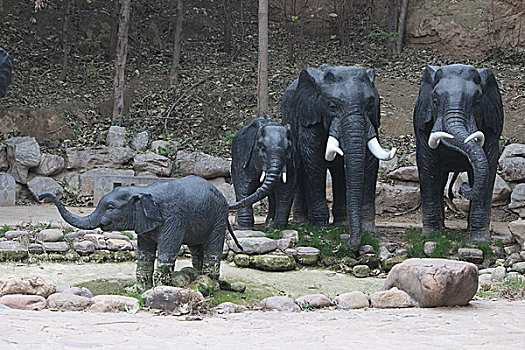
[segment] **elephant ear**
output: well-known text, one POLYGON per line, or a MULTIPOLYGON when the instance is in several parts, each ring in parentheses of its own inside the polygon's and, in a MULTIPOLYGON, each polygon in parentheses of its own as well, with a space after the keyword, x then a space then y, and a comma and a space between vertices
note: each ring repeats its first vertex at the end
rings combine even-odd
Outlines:
POLYGON ((480 129, 490 129, 496 135, 500 135, 503 127, 504 114, 502 100, 498 85, 492 70, 488 68, 478 69, 481 79, 481 85, 483 93, 483 97, 481 101, 480 112, 481 110, 481 125, 479 125, 480 129))
POLYGON ((375 86, 375 70, 373 69, 367 69, 366 72, 372 88, 373 88, 373 92, 375 100, 375 106, 370 116, 370 119, 373 125, 376 129, 376 133, 380 125, 380 100, 378 92, 375 86))
POLYGON ((134 220, 135 232, 139 234, 151 231, 160 226, 163 220, 158 202, 157 204, 150 193, 140 193, 132 196, 131 199, 134 220))
POLYGON ((236 134, 232 143, 233 153, 239 156, 239 160, 241 168, 246 168, 248 165, 252 156, 258 133, 260 129, 267 121, 272 119, 267 115, 255 119, 246 125, 236 134))
POLYGON ((315 68, 306 68, 300 73, 293 103, 295 109, 296 117, 302 127, 308 127, 320 123, 322 120, 322 105, 320 92, 321 90, 321 83, 324 75, 323 71, 315 68))
POLYGON ((414 111, 414 127, 422 131, 430 131, 432 127, 432 92, 437 82, 436 80, 439 80, 440 74, 436 75, 440 67, 438 66, 427 66, 423 74, 422 81, 417 102, 414 111))

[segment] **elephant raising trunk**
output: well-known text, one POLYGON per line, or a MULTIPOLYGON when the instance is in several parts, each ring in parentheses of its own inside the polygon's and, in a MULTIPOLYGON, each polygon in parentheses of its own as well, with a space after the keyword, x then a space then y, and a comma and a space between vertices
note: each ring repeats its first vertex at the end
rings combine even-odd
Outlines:
POLYGON ((54 194, 50 192, 44 192, 38 194, 38 199, 41 201, 46 198, 50 198, 55 204, 60 214, 65 221, 71 225, 78 228, 83 229, 94 229, 100 226, 100 222, 99 218, 98 210, 96 210, 91 214, 85 217, 81 217, 73 214, 66 209, 58 197, 54 194))

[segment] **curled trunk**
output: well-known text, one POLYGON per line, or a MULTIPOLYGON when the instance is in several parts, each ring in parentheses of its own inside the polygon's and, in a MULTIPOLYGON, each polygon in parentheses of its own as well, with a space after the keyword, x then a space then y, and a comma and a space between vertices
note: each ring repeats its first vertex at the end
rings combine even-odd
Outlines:
POLYGON ((97 210, 88 216, 86 217, 81 217, 73 214, 67 210, 56 195, 50 192, 44 192, 38 194, 38 199, 42 200, 45 198, 50 198, 54 202, 58 209, 60 214, 65 221, 71 225, 78 228, 83 229, 93 229, 98 227, 97 210))
POLYGON ((265 179, 263 183, 254 193, 247 197, 235 203, 229 204, 229 209, 234 210, 250 206, 264 198, 265 198, 279 180, 280 172, 279 167, 273 167, 269 169, 265 179))

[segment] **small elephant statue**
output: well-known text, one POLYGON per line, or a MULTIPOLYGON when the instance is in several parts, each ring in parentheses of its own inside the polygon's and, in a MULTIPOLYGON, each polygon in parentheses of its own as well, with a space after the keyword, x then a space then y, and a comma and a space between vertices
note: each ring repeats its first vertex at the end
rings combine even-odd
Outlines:
POLYGON ((375 234, 375 190, 378 171, 379 159, 388 160, 394 157, 396 150, 386 150, 381 147, 378 140, 380 121, 380 99, 374 83, 375 77, 374 70, 356 66, 335 66, 323 65, 318 68, 307 67, 301 71, 299 78, 290 85, 284 94, 281 106, 283 123, 292 124, 292 134, 297 143, 297 150, 299 161, 297 176, 297 188, 293 211, 294 221, 308 220, 312 225, 325 226, 329 221, 329 213, 326 198, 326 183, 327 169, 331 172, 333 187, 333 199, 332 212, 335 224, 349 222, 350 234, 349 247, 354 252, 358 252, 361 242, 363 228, 375 234))
POLYGON ((455 172, 453 179, 457 178, 457 172, 467 171, 470 184, 463 183, 460 188, 460 194, 470 201, 468 225, 472 241, 486 241, 490 239, 491 202, 499 152, 499 138, 503 129, 504 114, 501 95, 493 72, 489 68, 477 69, 471 65, 427 66, 423 74, 419 95, 413 115, 413 121, 416 138, 416 153, 421 193, 423 221, 423 232, 428 233, 444 229, 443 193, 448 179, 449 172, 455 172))
POLYGON ((285 126, 265 115, 252 121, 244 126, 235 136, 232 143, 232 158, 231 173, 237 202, 229 205, 229 209, 238 209, 237 218, 239 229, 253 229, 254 221, 252 205, 267 196, 269 201, 269 209, 266 224, 276 228, 281 228, 287 225, 293 201, 296 181, 295 160, 295 148, 289 124, 285 126))
POLYGON ((133 186, 120 186, 103 196, 94 212, 86 217, 80 217, 70 213, 53 193, 47 192, 38 194, 39 201, 47 197, 54 201, 63 219, 73 226, 83 229, 100 228, 105 231, 120 230, 135 230, 138 236, 138 244, 136 278, 139 289, 146 290, 155 285, 171 285, 175 262, 182 244, 187 244, 192 254, 192 262, 194 269, 215 279, 219 278, 220 262, 227 228, 238 246, 242 250, 235 237, 228 221, 228 204, 222 193, 206 180, 196 176, 189 176, 184 178, 166 182, 158 182, 145 187, 133 186), (154 274, 154 263, 157 255, 157 269, 154 274))
POLYGON ((0 98, 3 98, 5 96, 7 88, 11 81, 12 76, 13 62, 10 56, 4 49, 0 47, 0 98))

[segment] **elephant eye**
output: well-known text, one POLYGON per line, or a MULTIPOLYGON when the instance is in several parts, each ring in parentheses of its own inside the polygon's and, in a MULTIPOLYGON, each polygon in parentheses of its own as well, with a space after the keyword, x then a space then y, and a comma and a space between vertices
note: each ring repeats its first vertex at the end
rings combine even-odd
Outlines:
POLYGON ((474 104, 478 105, 481 104, 482 96, 482 94, 478 92, 477 92, 474 97, 474 104))
POLYGON ((107 206, 107 209, 110 210, 115 209, 115 206, 111 203, 110 202, 107 206))

